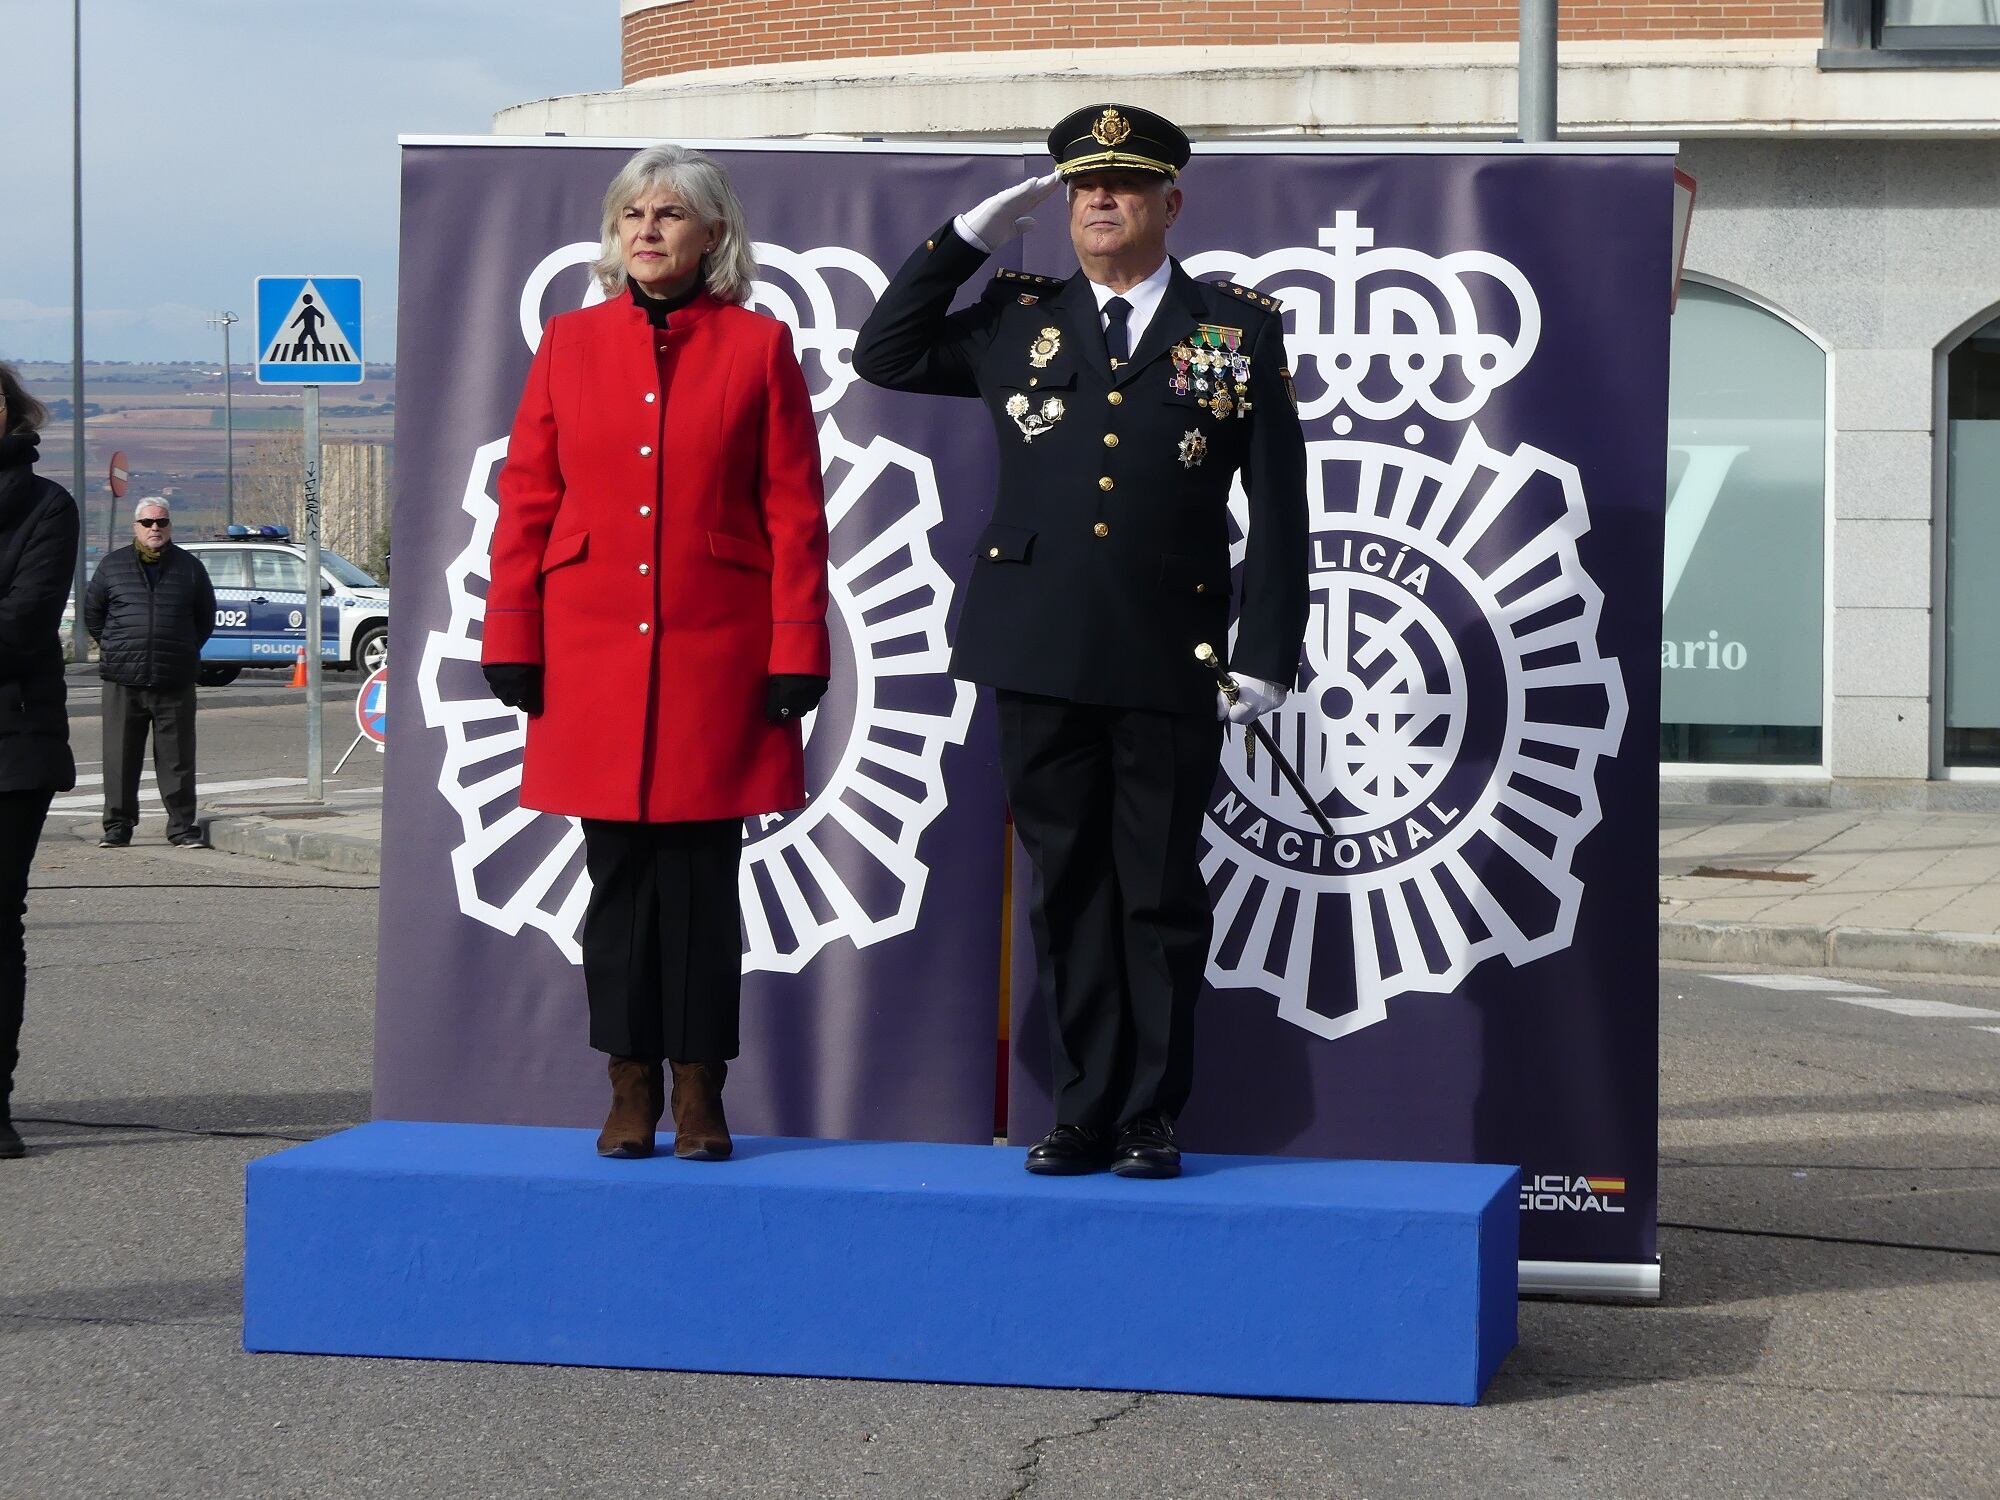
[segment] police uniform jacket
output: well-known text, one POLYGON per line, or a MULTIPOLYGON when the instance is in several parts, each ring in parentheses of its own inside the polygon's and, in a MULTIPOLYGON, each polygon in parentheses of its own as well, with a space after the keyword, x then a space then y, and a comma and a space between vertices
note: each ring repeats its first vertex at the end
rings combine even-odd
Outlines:
POLYGON ((826 540, 820 460, 808 393, 785 324, 701 293, 657 330, 628 296, 557 316, 546 326, 523 392, 499 482, 482 661, 544 665, 544 711, 529 720, 521 802, 532 809, 599 819, 654 822, 719 819, 799 807, 806 801, 800 726, 764 722, 769 674, 828 675, 826 540))
POLYGON ((904 264, 860 332, 854 362, 864 379, 899 390, 980 398, 988 408, 999 442, 999 478, 993 516, 980 537, 952 659, 954 675, 1000 688, 1113 707, 1196 713, 1212 707, 1216 684, 1192 653, 1207 641, 1239 671, 1288 685, 1295 679, 1309 600, 1303 441, 1287 373, 1277 304, 1245 288, 1196 282, 1175 262, 1168 286, 1127 365, 1111 371, 1097 303, 1081 272, 1067 281, 1000 270, 974 304, 950 314, 952 296, 986 258, 946 225, 904 264), (1231 340, 1249 357, 1246 404, 1226 369, 1215 373, 1208 392, 1178 386, 1178 353, 1231 340), (1229 494, 1239 471, 1250 505, 1236 641, 1227 645, 1231 592, 1229 494), (1216 379, 1230 389, 1226 406, 1214 400, 1216 379))

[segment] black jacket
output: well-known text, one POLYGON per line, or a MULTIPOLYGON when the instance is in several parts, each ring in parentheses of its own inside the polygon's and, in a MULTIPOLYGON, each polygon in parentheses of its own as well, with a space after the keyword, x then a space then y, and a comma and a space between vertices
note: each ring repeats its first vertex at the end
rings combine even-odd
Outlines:
POLYGON ((216 606, 214 590, 205 567, 191 554, 169 542, 161 555, 156 583, 149 580, 132 544, 109 553, 101 562, 87 590, 84 614, 86 628, 100 646, 100 676, 131 688, 178 689, 195 683, 201 647, 213 631, 216 606))
POLYGON ((61 485, 33 474, 31 465, 37 453, 32 438, 0 438, 0 791, 68 790, 75 785, 74 761, 69 747, 64 664, 59 625, 73 575, 79 532, 78 509, 61 485))
POLYGON ((1092 287, 1080 273, 1065 281, 1003 269, 967 309, 948 313, 955 291, 986 259, 946 225, 900 269, 859 333, 853 363, 865 380, 894 389, 981 398, 999 435, 1000 471, 992 521, 979 540, 952 660, 954 675, 999 687, 1095 705, 1204 713, 1214 705, 1215 679, 1195 661, 1194 645, 1205 641, 1242 672, 1288 685, 1295 680, 1307 618, 1309 561, 1303 437, 1288 383, 1281 318, 1272 300, 1237 286, 1196 282, 1175 262, 1168 286, 1129 363, 1112 372, 1092 287), (1247 538, 1231 534, 1230 486, 1240 470, 1248 503, 1247 538), (1229 642, 1232 540, 1242 541, 1237 636, 1229 642))

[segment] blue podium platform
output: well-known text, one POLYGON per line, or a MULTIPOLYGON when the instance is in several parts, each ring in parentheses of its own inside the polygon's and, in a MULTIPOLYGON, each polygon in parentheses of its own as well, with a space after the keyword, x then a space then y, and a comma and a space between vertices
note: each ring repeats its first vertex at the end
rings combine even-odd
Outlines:
POLYGON ((1176 1181, 1030 1177, 1016 1148, 742 1137, 729 1164, 598 1160, 588 1130, 378 1121, 262 1159, 247 1168, 244 1345, 252 1350, 1284 1397, 1474 1403, 1516 1339, 1518 1169, 1499 1166, 1192 1156, 1176 1181))

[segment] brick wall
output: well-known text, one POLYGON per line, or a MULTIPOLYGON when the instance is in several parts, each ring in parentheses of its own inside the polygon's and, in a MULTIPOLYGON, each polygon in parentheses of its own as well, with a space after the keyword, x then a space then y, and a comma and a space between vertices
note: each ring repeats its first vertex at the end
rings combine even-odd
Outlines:
MULTIPOLYGON (((1513 41, 1519 5, 1488 0, 1434 0, 1428 4, 1369 4, 1359 0, 1103 0, 1087 9, 1065 0, 979 0, 970 4, 924 0, 688 0, 630 14, 623 20, 623 81, 699 69, 842 57, 1051 48, 1227 44, 1299 45, 1328 43, 1513 41)), ((1820 0, 1566 0, 1560 9, 1563 40, 1738 39, 1820 36, 1820 0)))

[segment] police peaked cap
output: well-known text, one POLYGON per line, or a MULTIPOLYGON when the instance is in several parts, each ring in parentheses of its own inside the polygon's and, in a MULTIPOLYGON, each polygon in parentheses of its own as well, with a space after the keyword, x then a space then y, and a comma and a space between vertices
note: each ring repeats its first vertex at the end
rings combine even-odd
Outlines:
POLYGON ((1048 136, 1048 149, 1064 179, 1095 171, 1133 171, 1157 173, 1172 181, 1186 164, 1192 150, 1186 133, 1162 116, 1146 110, 1117 104, 1096 104, 1074 111, 1057 123, 1048 136))

